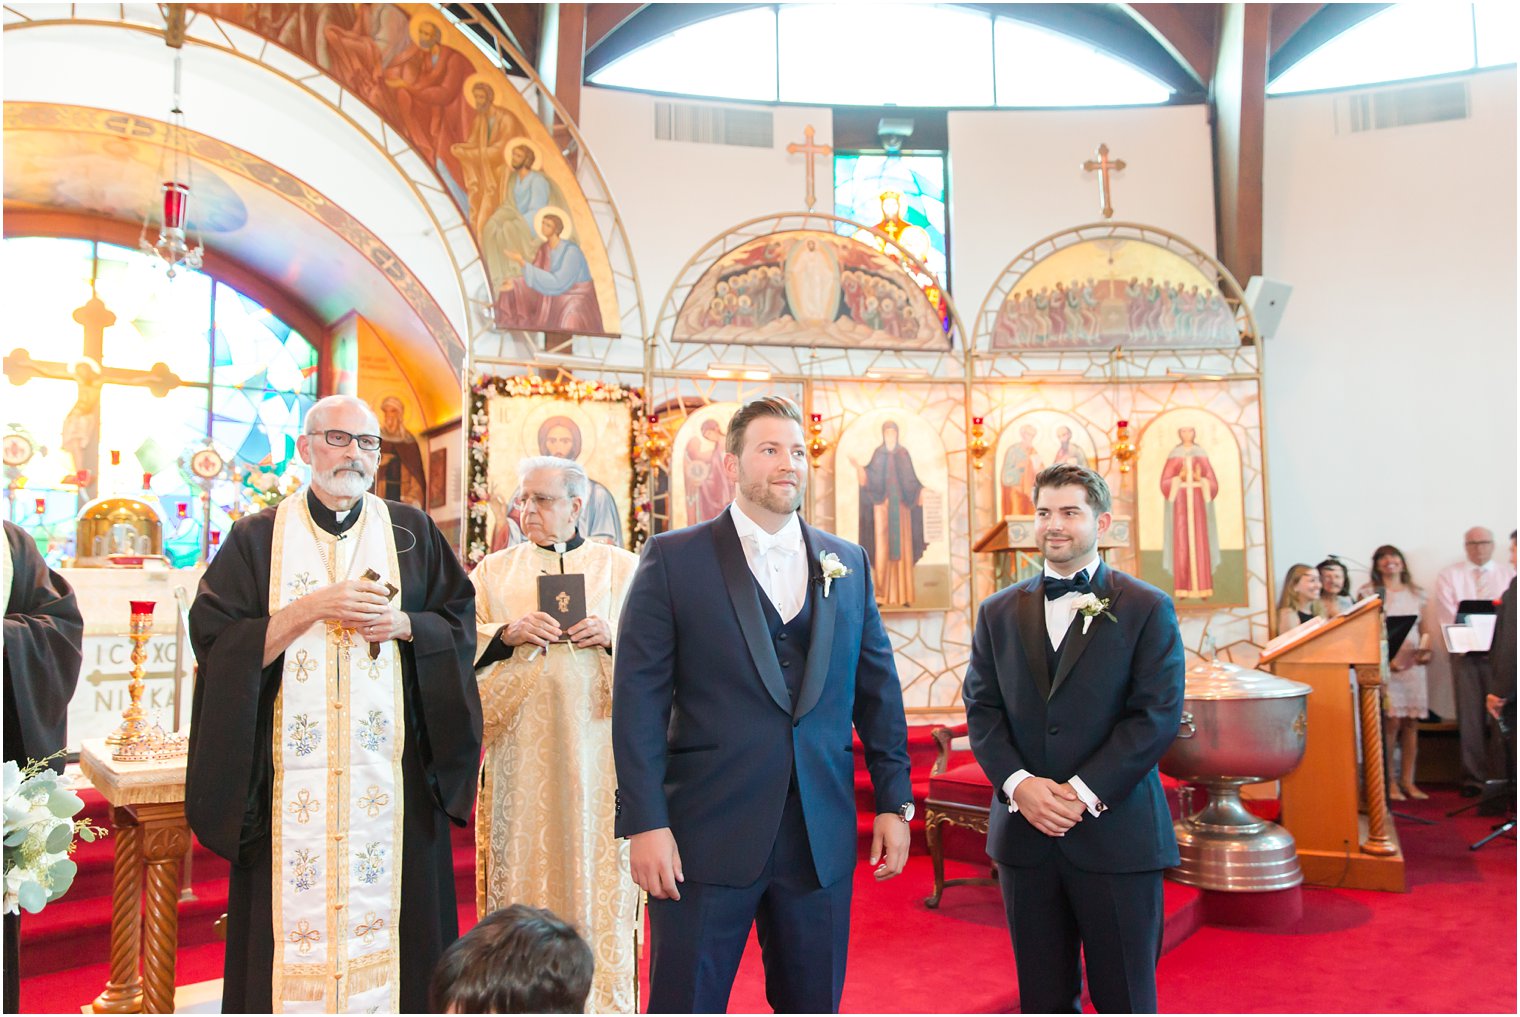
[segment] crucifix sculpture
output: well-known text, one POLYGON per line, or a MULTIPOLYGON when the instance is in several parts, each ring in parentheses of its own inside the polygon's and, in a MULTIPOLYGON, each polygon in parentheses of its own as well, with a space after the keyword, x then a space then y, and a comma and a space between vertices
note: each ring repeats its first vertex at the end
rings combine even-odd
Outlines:
POLYGON ((1108 156, 1109 150, 1105 142, 1099 145, 1097 152, 1099 158, 1095 160, 1090 159, 1083 162, 1082 169, 1087 172, 1099 172, 1101 214, 1105 219, 1113 217, 1111 193, 1110 171, 1126 169, 1126 163, 1122 160, 1110 160, 1108 156))
POLYGON ((788 154, 804 154, 806 161, 806 203, 808 211, 812 211, 816 203, 815 184, 815 169, 814 158, 819 155, 828 156, 834 152, 831 146, 814 144, 815 129, 811 124, 804 128, 805 143, 789 143, 787 147, 788 154))
POLYGON ((74 381, 78 387, 77 401, 63 420, 60 446, 72 456, 75 472, 74 478, 87 501, 96 497, 99 474, 100 402, 101 389, 105 383, 145 387, 160 399, 183 382, 162 361, 146 371, 102 366, 104 330, 117 321, 116 317, 93 292, 91 298, 73 313, 73 318, 84 330, 84 356, 72 364, 33 360, 26 349, 17 348, 3 359, 4 373, 12 384, 20 385, 35 377, 74 381))

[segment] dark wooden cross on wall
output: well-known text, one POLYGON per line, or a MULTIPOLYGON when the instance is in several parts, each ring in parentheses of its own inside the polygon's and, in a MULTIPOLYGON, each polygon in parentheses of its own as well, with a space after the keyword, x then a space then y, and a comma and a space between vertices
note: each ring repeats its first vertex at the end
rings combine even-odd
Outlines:
POLYGON ((26 349, 14 349, 3 361, 4 373, 13 385, 22 385, 34 377, 74 381, 78 388, 77 400, 64 419, 60 446, 71 455, 82 496, 87 500, 97 496, 99 472, 100 396, 103 384, 113 384, 146 387, 159 399, 183 383, 162 361, 146 371, 102 366, 104 331, 118 319, 93 292, 89 301, 74 311, 72 317, 84 329, 83 358, 72 364, 34 360, 26 349))
POLYGON ((1111 193, 1110 171, 1123 171, 1127 164, 1122 160, 1112 160, 1108 159, 1109 149, 1104 142, 1097 148, 1098 159, 1094 160, 1090 159, 1083 162, 1082 169, 1086 172, 1099 172, 1101 213, 1104 219, 1113 217, 1111 193))

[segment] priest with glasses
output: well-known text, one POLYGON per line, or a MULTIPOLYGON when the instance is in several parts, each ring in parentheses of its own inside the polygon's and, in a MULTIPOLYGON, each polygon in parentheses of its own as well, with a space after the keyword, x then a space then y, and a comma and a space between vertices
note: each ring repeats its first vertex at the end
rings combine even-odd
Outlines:
POLYGON ((351 396, 330 396, 311 406, 296 448, 311 468, 311 485, 275 507, 237 521, 205 573, 189 619, 199 673, 194 693, 186 788, 186 817, 201 842, 231 862, 222 1012, 426 1012, 429 974, 458 931, 449 827, 471 818, 481 740, 481 708, 474 678, 474 591, 454 552, 423 511, 367 493, 376 476, 380 426, 370 406, 351 396))

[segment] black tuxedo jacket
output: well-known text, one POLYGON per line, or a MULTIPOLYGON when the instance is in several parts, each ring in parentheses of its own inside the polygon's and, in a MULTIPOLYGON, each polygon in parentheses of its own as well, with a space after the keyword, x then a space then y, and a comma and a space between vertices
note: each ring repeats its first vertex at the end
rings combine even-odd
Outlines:
POLYGON ((1155 870, 1179 864, 1177 845, 1156 765, 1178 732, 1184 694, 1184 653, 1172 600, 1156 588, 1101 564, 1093 578, 1093 593, 1109 599, 1114 620, 1097 615, 1084 635, 1082 614, 1077 614, 1061 645, 1053 680, 1048 668, 1043 576, 1036 576, 987 598, 979 610, 963 694, 973 753, 996 789, 989 822, 988 852, 995 861, 1012 866, 1039 865, 1059 850, 1080 870, 1111 873, 1155 870), (1063 783, 1078 775, 1108 809, 1097 817, 1087 814, 1062 838, 1047 837, 1018 813, 1009 814, 1001 785, 1019 769, 1063 783))
POLYGON ((1503 708, 1506 725, 1514 726, 1517 671, 1516 645, 1517 641, 1516 612, 1516 580, 1512 579, 1511 583, 1501 597, 1493 640, 1488 656, 1491 669, 1487 692, 1498 696, 1506 702, 1503 708))
POLYGON ((674 834, 688 880, 741 887, 758 879, 774 844, 794 769, 817 875, 824 887, 849 876, 857 860, 852 722, 864 745, 878 812, 890 812, 911 800, 905 717, 893 653, 874 600, 869 563, 860 547, 803 524, 813 616, 808 657, 794 708, 739 537, 727 510, 709 522, 654 537, 646 546, 631 584, 615 644, 612 737, 619 788, 615 833, 620 837, 668 826, 674 834), (819 555, 831 551, 852 571, 823 596, 819 555))

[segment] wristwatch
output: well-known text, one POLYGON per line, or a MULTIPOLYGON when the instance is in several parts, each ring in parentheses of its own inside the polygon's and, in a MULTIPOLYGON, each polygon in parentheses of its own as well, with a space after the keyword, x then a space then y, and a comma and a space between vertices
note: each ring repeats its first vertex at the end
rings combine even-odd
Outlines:
POLYGON ((916 811, 914 803, 911 800, 901 806, 896 811, 896 815, 906 824, 911 823, 916 811))

